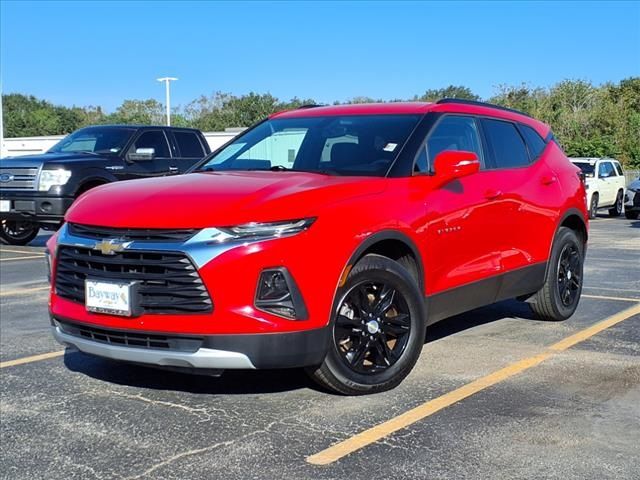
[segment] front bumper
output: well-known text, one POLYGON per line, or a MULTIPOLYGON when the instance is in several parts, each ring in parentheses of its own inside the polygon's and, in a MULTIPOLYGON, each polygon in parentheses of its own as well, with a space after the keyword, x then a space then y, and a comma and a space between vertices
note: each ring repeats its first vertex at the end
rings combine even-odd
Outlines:
POLYGON ((43 195, 46 192, 10 192, 2 191, 0 194, 0 200, 6 200, 10 201, 10 212, 0 212, 0 219, 7 220, 14 220, 31 221, 39 223, 61 223, 66 212, 75 199, 71 197, 55 197, 43 195))
MULTIPOLYGON (((76 348, 85 353, 114 360, 162 367, 217 370, 236 369, 292 368, 318 365, 323 361, 327 349, 329 329, 325 328, 307 331, 276 334, 239 335, 214 335, 199 337, 182 337, 191 342, 197 342, 195 348, 184 350, 161 348, 151 348, 127 345, 122 340, 129 333, 141 338, 140 332, 107 329, 52 319, 52 333, 56 340, 64 345, 76 348), (119 345, 113 343, 114 339, 118 339, 119 345)), ((155 332, 149 335, 157 339, 159 335, 155 332)), ((171 339, 179 342, 179 336, 171 339)))
POLYGON ((625 203, 624 205, 626 211, 640 211, 640 192, 635 192, 631 190, 626 190, 624 199, 625 203))

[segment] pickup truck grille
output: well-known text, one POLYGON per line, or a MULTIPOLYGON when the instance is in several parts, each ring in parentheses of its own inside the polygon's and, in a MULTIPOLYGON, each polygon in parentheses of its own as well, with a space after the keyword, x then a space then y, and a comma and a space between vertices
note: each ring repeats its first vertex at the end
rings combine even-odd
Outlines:
POLYGON ((56 294, 60 296, 79 303, 85 303, 85 279, 112 281, 139 281, 137 298, 138 305, 144 313, 162 314, 209 313, 213 308, 211 299, 196 269, 187 256, 181 253, 147 252, 130 251, 118 253, 114 255, 104 255, 100 252, 88 248, 60 246, 58 252, 55 282, 56 294))
POLYGON ((184 242, 196 234, 200 229, 139 229, 117 228, 91 226, 69 223, 69 230, 72 235, 99 240, 105 239, 116 238, 123 241, 129 241, 184 242))
POLYGON ((38 172, 38 168, 29 168, 14 167, 10 168, 0 168, 0 189, 5 190, 35 190, 37 186, 36 181, 38 172))

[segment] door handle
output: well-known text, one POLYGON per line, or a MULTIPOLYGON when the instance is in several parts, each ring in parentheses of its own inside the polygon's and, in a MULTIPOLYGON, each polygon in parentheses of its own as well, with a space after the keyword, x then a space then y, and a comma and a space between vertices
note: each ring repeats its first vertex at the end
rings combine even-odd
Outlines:
POLYGON ((550 185, 554 183, 558 180, 556 176, 554 175, 544 175, 541 179, 541 183, 544 185, 550 185))
POLYGON ((485 198, 490 199, 496 199, 502 197, 503 193, 502 191, 494 189, 488 189, 484 194, 485 198))
POLYGON ((169 172, 173 173, 177 173, 179 169, 178 167, 174 166, 170 166, 169 168, 169 172))

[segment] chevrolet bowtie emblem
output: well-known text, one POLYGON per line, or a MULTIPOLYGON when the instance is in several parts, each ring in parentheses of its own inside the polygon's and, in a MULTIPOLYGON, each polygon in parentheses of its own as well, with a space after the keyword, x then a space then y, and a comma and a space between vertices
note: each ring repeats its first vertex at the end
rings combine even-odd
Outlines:
POLYGON ((112 239, 106 240, 107 239, 98 242, 94 245, 93 249, 100 251, 104 255, 113 255, 126 249, 132 242, 124 242, 118 239, 112 239))

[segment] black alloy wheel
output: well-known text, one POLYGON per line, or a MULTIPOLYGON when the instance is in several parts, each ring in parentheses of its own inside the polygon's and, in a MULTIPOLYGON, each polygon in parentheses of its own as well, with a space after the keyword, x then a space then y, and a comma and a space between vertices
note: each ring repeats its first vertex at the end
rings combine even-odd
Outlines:
POLYGON ((4 243, 12 245, 26 245, 32 241, 37 236, 39 229, 39 225, 36 223, 28 221, 14 220, 2 220, 0 223, 0 240, 4 243))
POLYGON ((401 293, 388 283, 366 281, 352 287, 345 296, 340 307, 335 323, 333 338, 335 347, 348 367, 356 372, 368 375, 378 373, 394 365, 401 356, 407 345, 411 328, 410 312, 406 301, 401 293))
POLYGON ((566 307, 571 307, 576 301, 581 288, 582 275, 581 262, 581 255, 576 246, 572 244, 566 244, 560 255, 557 271, 558 271, 558 277, 557 284, 559 297, 562 303, 566 307))
POLYGON ((307 369, 312 379, 325 388, 345 395, 361 395, 385 391, 395 387, 411 372, 421 353, 426 333, 426 318, 425 303, 411 259, 403 257, 397 261, 377 254, 367 254, 353 266, 344 285, 339 288, 335 300, 326 355, 322 363, 307 369))

